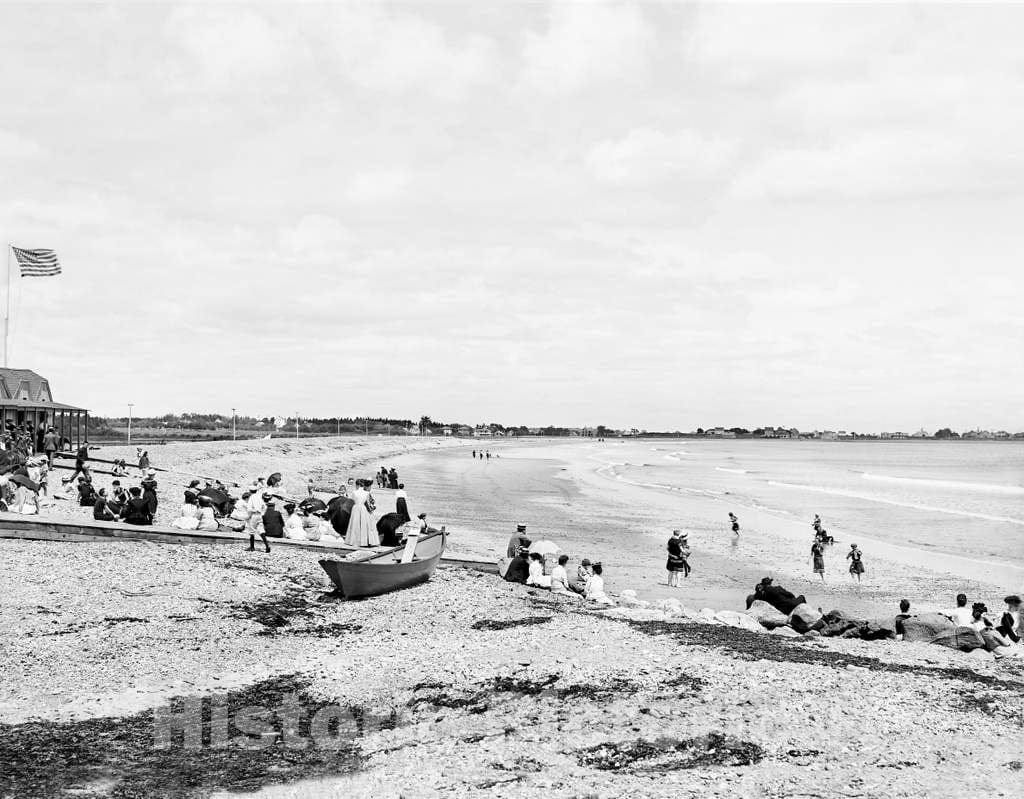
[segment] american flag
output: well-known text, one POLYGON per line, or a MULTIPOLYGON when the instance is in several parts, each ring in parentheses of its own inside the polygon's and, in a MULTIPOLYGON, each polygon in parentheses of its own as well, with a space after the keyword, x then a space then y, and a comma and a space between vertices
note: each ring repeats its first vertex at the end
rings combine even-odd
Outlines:
POLYGON ((11 248, 20 267, 22 277, 37 276, 53 276, 61 273, 61 268, 55 252, 49 249, 23 249, 11 246, 11 248))

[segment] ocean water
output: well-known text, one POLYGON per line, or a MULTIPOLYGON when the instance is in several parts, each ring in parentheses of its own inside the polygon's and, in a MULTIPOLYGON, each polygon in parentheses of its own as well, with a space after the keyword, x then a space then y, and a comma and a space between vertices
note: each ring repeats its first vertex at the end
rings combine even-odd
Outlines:
POLYGON ((849 541, 860 535, 907 546, 982 559, 1018 563, 1024 560, 1024 442, 936 442, 932 441, 866 442, 840 442, 684 439, 676 441, 640 441, 611 446, 604 452, 618 478, 639 484, 726 499, 742 521, 744 508, 753 508, 809 526, 815 513, 821 514, 825 528, 849 541))

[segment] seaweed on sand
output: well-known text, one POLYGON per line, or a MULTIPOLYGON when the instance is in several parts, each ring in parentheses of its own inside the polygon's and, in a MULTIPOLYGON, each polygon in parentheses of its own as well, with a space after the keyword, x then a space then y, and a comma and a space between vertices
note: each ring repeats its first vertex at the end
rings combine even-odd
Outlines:
POLYGON ((272 630, 289 625, 294 618, 309 618, 320 606, 316 603, 312 602, 300 593, 292 591, 286 594, 268 597, 257 601, 231 603, 229 616, 233 618, 250 619, 272 630))
POLYGON ((202 799, 217 789, 254 790, 265 784, 285 783, 312 776, 349 773, 361 767, 362 760, 355 743, 364 727, 393 728, 397 719, 393 713, 373 718, 363 707, 335 708, 308 695, 305 682, 290 674, 203 699, 178 697, 162 708, 119 718, 109 717, 64 722, 34 721, 13 725, 0 724, 0 797, 55 797, 81 795, 119 799, 202 799))
POLYGON ((492 678, 476 685, 463 689, 437 682, 422 682, 413 687, 414 696, 407 704, 412 707, 422 704, 463 710, 476 714, 487 712, 502 694, 513 694, 517 696, 537 696, 546 695, 561 700, 572 698, 595 700, 608 700, 619 694, 633 694, 641 687, 626 678, 613 678, 601 683, 574 684, 560 688, 555 687, 560 675, 548 675, 538 679, 505 676, 492 678))
POLYGON ((518 619, 500 620, 483 619, 476 622, 471 625, 472 629, 477 630, 488 630, 492 631, 503 630, 523 626, 529 626, 542 624, 552 621, 552 616, 530 616, 518 619))
POLYGON ((839 668, 851 666, 880 672, 907 673, 987 685, 1021 694, 1024 690, 1024 683, 979 673, 967 668, 943 667, 931 667, 884 662, 876 658, 843 653, 810 645, 804 639, 787 639, 725 626, 697 624, 670 624, 658 621, 625 621, 628 625, 648 635, 668 635, 680 643, 722 649, 739 658, 747 660, 766 660, 823 665, 839 668))
POLYGON ((659 772, 713 766, 739 766, 757 763, 765 757, 764 749, 752 742, 742 741, 720 733, 711 733, 706 735, 686 739, 660 738, 653 741, 641 739, 616 743, 599 744, 579 751, 577 757, 580 764, 602 770, 617 770, 628 769, 634 772, 659 772))

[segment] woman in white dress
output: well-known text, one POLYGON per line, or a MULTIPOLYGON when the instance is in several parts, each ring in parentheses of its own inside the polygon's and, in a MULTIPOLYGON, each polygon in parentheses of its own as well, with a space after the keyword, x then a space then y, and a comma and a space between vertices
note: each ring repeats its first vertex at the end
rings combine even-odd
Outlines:
POLYGON ((358 487, 352 496, 354 502, 346 533, 345 541, 348 545, 356 547, 373 546, 379 546, 379 538, 370 508, 372 500, 370 493, 365 487, 365 481, 359 481, 358 487))
POLYGON ((303 528, 303 517, 297 510, 295 504, 289 503, 284 506, 288 516, 285 525, 285 537, 294 540, 304 540, 306 537, 303 528))
POLYGON ((551 588, 552 580, 550 576, 544 574, 543 561, 543 557, 538 553, 534 552, 529 554, 529 571, 526 584, 539 587, 551 588))
POLYGON ((201 514, 200 509, 196 503, 196 495, 190 491, 186 491, 185 498, 180 510, 179 517, 171 523, 172 527, 185 530, 196 530, 199 526, 201 514))
POLYGON ((584 598, 600 604, 613 605, 614 601, 604 593, 604 582, 602 574, 603 570, 601 563, 595 563, 592 567, 592 573, 586 583, 584 598))
POLYGON ((196 529, 203 531, 214 531, 218 530, 218 524, 210 498, 202 495, 198 500, 199 504, 198 510, 199 510, 198 526, 196 529))

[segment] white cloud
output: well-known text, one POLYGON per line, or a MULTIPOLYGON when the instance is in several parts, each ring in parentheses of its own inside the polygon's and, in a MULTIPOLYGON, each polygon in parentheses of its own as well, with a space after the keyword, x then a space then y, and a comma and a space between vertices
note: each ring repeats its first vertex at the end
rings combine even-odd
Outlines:
POLYGON ((631 81, 646 74, 649 51, 654 45, 654 33, 637 5, 617 3, 558 3, 551 5, 546 30, 542 33, 526 32, 523 50, 524 84, 530 89, 553 94, 575 92, 595 83, 610 81, 631 81))
POLYGON ((476 87, 494 80, 499 72, 499 54, 495 42, 486 36, 475 33, 456 38, 437 23, 409 13, 391 13, 367 6, 348 6, 335 9, 330 23, 321 29, 329 52, 340 65, 345 77, 364 90, 394 93, 423 92, 435 98, 447 100, 458 99, 476 87))
POLYGON ((735 143, 719 140, 710 140, 693 131, 682 131, 671 133, 649 128, 636 128, 620 139, 601 142, 591 148, 586 157, 587 165, 598 179, 610 182, 637 183, 676 179, 682 177, 707 177, 718 173, 735 155, 735 143))
POLYGON ((294 54, 294 46, 285 38, 281 27, 274 25, 264 16, 240 6, 187 5, 174 9, 166 20, 164 29, 166 36, 190 57, 192 63, 211 80, 228 82, 243 76, 269 73, 284 66, 294 54))
POLYGON ((405 195, 411 182, 411 176, 406 170, 398 168, 359 172, 353 176, 346 190, 346 196, 349 201, 359 204, 372 204, 383 203, 399 199, 405 195))
POLYGON ((34 159, 43 155, 45 151, 37 142, 11 131, 0 129, 0 159, 12 161, 34 159))
POLYGON ((351 234, 336 218, 320 214, 312 214, 303 217, 295 226, 281 231, 279 238, 279 245, 285 254, 317 259, 334 259, 351 244, 352 238, 351 234))

